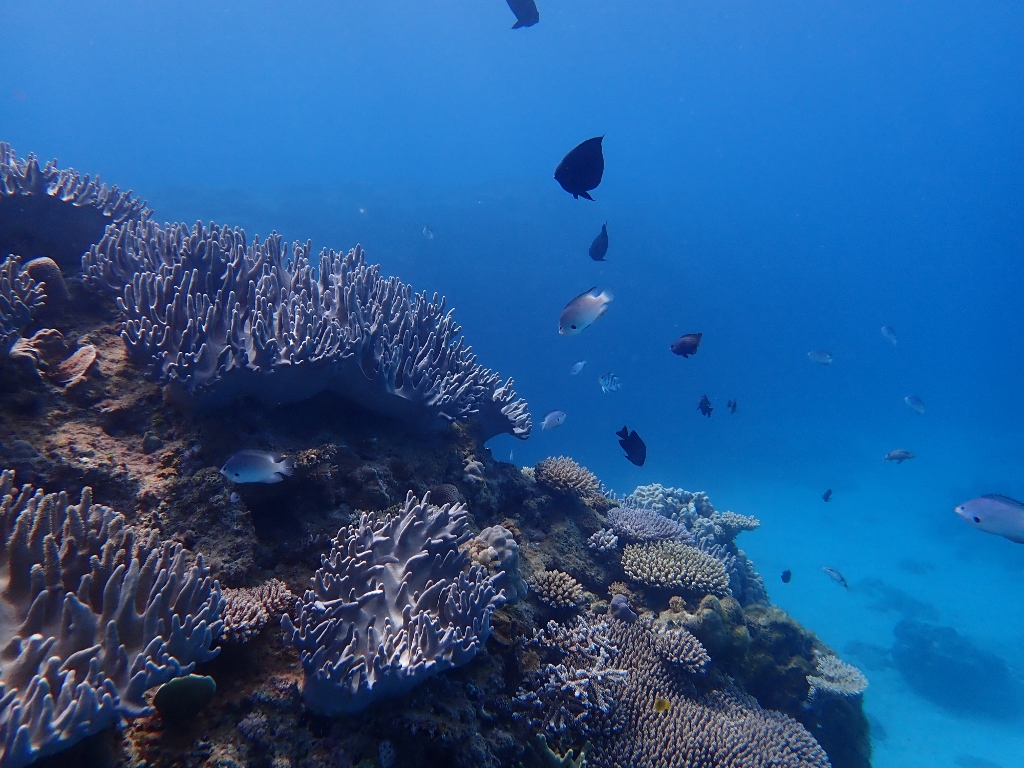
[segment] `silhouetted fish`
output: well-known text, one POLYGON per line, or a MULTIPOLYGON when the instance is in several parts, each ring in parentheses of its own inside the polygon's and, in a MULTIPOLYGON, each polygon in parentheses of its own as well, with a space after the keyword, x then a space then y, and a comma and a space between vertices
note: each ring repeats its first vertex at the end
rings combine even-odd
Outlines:
POLYGON ((918 395, 904 397, 905 404, 917 413, 921 415, 925 414, 925 405, 922 399, 918 395))
POLYGON ((700 399, 697 408, 704 415, 710 418, 713 411, 712 404, 705 393, 700 399))
POLYGON ((887 339, 893 346, 897 346, 897 338, 895 330, 891 325, 886 325, 881 327, 880 331, 883 337, 887 339))
POLYGON ((782 572, 781 577, 782 582, 787 584, 790 583, 792 576, 791 570, 787 569, 782 572))
POLYGON ((832 489, 830 488, 823 493, 822 498, 825 503, 829 502, 832 495, 832 489))
POLYGON ((727 407, 731 414, 735 414, 737 410, 737 402, 735 399, 727 400, 727 407))
POLYGON ((512 29, 518 29, 533 26, 539 22, 539 12, 534 0, 505 0, 517 19, 512 29))
POLYGON ((966 502, 954 509, 955 513, 973 527, 979 530, 1003 537, 1013 542, 1024 544, 1024 504, 1012 498, 995 494, 988 494, 966 502))
POLYGON ((597 187, 602 180, 604 165, 602 146, 603 136, 586 140, 570 151, 557 166, 554 177, 565 191, 569 192, 575 198, 583 197, 589 200, 593 200, 589 192, 597 187))
POLYGON ((612 294, 606 290, 595 296, 594 292, 598 289, 595 286, 576 297, 568 303, 561 314, 559 324, 559 333, 563 335, 574 335, 580 333, 606 312, 613 298, 612 294))
POLYGON ((236 483, 279 483, 287 476, 292 475, 294 468, 294 458, 282 458, 277 454, 263 451, 251 450, 242 450, 232 455, 220 470, 222 475, 236 483))
POLYGON ((637 466, 641 466, 645 463, 647 452, 646 446, 635 430, 631 431, 625 425, 622 430, 615 433, 619 438, 619 444, 626 453, 626 457, 629 461, 637 466))
POLYGON ((832 581, 848 590, 849 586, 847 581, 843 575, 837 570, 825 565, 822 569, 829 577, 832 581))
POLYGON ((830 365, 833 361, 831 354, 824 350, 813 350, 807 353, 808 358, 812 361, 824 365, 830 365))
POLYGON ((589 251, 590 258, 596 261, 604 261, 609 247, 609 240, 607 230, 607 224, 602 224, 601 232, 596 236, 591 245, 589 251))
POLYGON ((898 449, 891 451, 883 457, 883 460, 894 462, 900 465, 903 461, 915 458, 915 454, 905 449, 898 449))
POLYGON ((691 355, 696 354, 702 338, 702 333, 689 333, 682 336, 672 343, 670 347, 673 353, 686 358, 691 355))

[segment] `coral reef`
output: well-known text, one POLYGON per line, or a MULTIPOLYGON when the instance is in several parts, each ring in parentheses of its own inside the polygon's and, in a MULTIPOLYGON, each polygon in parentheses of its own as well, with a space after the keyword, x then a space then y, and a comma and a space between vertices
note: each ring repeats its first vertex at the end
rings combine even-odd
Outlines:
POLYGON ((868 686, 868 681, 865 675, 856 667, 839 659, 836 655, 817 653, 815 674, 806 676, 810 689, 808 696, 812 699, 828 695, 848 697, 861 696, 868 686))
POLYGON ((272 579, 256 587, 248 588, 222 588, 223 607, 221 616, 223 623, 222 640, 232 643, 246 643, 259 633, 272 619, 278 619, 296 603, 296 596, 288 589, 286 584, 278 579, 272 579))
POLYGON ((659 541, 650 543, 625 546, 622 557, 622 567, 630 579, 647 585, 661 587, 677 587, 697 596, 709 595, 724 596, 729 595, 729 579, 722 562, 696 548, 676 541, 659 541))
POLYGON ((32 322, 33 314, 42 309, 46 300, 43 286, 21 267, 20 259, 9 255, 0 264, 0 358, 5 357, 19 337, 19 332, 32 322))
POLYGON ((534 475, 537 483, 557 493, 577 497, 586 502, 601 495, 600 490, 600 483, 595 475, 569 457, 560 456, 552 458, 547 458, 537 463, 534 468, 534 475))
POLYGON ((549 606, 557 608, 570 608, 579 606, 583 600, 583 590, 579 582, 567 573, 557 570, 545 570, 534 574, 532 583, 532 587, 541 601, 549 606))
POLYGON ((219 631, 220 594, 199 557, 190 569, 180 545, 158 544, 154 535, 134 530, 113 509, 92 503, 92 490, 85 488, 77 505, 71 505, 66 494, 47 494, 28 485, 15 488, 13 471, 0 472, 0 568, 3 572, 3 662, 0 671, 0 761, 6 768, 17 768, 66 747, 124 717, 138 717, 151 711, 143 696, 148 689, 189 672, 196 662, 211 660, 217 653, 210 646, 219 631))
POLYGON ((519 565, 520 551, 511 531, 499 524, 484 529, 466 544, 466 550, 471 560, 487 569, 496 587, 504 591, 506 604, 513 604, 525 597, 528 591, 528 586, 522 576, 519 565))
POLYGON ((364 513, 358 524, 342 528, 302 600, 295 623, 287 613, 281 621, 288 640, 299 650, 304 673, 303 699, 312 710, 329 714, 360 711, 382 698, 403 694, 432 675, 468 662, 488 639, 490 614, 505 600, 481 565, 469 565, 469 557, 458 548, 468 535, 465 507, 434 507, 418 501, 410 492, 401 511, 376 521, 364 513))
POLYGON ((619 539, 611 529, 601 528, 588 538, 588 545, 590 549, 601 553, 614 551, 618 548, 619 539))
POLYGON ((642 542, 662 540, 675 540, 690 544, 694 544, 694 538, 685 526, 648 509, 633 507, 617 507, 610 510, 607 514, 608 523, 615 532, 624 539, 631 542, 642 542))

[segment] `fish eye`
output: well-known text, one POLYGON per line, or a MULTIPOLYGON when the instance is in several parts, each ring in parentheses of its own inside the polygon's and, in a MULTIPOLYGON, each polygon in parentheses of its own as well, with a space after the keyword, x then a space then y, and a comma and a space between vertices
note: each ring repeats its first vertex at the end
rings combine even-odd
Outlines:
POLYGON ((572 327, 570 328, 574 330, 578 327, 574 324, 569 327, 572 327))
POLYGON ((979 517, 975 516, 974 515, 973 520, 976 523, 980 523, 981 521, 981 519, 979 517))

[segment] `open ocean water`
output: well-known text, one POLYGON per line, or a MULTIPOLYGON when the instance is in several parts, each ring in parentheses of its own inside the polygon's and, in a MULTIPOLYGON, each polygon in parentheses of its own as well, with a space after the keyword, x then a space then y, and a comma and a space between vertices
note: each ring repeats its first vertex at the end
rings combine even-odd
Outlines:
POLYGON ((5 52, 0 74, 0 140, 137 191, 164 221, 212 220, 343 250, 360 241, 372 260, 418 289, 444 293, 482 363, 512 377, 534 413, 535 433, 525 444, 505 436, 490 442, 495 457, 528 466, 549 455, 570 454, 620 494, 651 481, 708 492, 716 506, 759 517, 763 526, 740 541, 767 581, 770 597, 870 677, 864 704, 875 729, 873 764, 879 768, 1019 766, 1024 752, 1024 704, 993 689, 989 707, 964 703, 955 678, 936 680, 950 696, 918 694, 893 662, 894 627, 905 619, 952 627, 992 663, 980 670, 1020 680, 1024 672, 1024 546, 971 529, 953 514, 954 505, 988 492, 1024 499, 1024 304, 1024 5, 1012 2, 643 2, 555 0, 540 3, 540 24, 513 32, 510 9, 500 0, 330 2, 74 3, 8 0, 0 5, 5 52), (593 202, 571 199, 551 177, 557 162, 578 142, 603 134, 606 172, 593 202), (615 295, 608 312, 579 337, 558 336, 558 316, 567 301, 594 285, 615 295), (650 452, 643 468, 624 462, 613 433, 625 424, 639 432, 650 452), (704 333, 699 354, 686 360, 670 353, 669 343, 687 331, 704 333), (586 248, 606 221, 611 241, 606 263, 591 262, 586 248), (540 431, 539 419, 555 408, 568 414, 560 429, 540 431), (849 591, 832 583, 820 568, 827 565, 846 575, 849 591), (897 466, 882 457, 900 447, 917 456, 897 466), (622 390, 603 394, 597 378, 610 371, 622 390), (827 367, 807 359, 816 348, 833 355, 827 367), (903 404, 910 394, 924 399, 923 416, 903 404), (710 419, 696 409, 704 393, 715 407, 710 419), (879 332, 894 327, 896 346, 879 332))

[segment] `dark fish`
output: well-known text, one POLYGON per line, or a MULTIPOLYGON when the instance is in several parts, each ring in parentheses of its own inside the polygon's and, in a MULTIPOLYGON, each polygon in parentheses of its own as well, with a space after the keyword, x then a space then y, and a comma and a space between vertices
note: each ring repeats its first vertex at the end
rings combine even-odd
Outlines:
POLYGON ((534 0, 505 0, 517 19, 512 29, 518 29, 533 26, 539 22, 539 12, 534 0))
POLYGON ((596 236, 591 245, 589 251, 590 258, 595 261, 604 261, 608 250, 609 240, 607 230, 607 223, 602 225, 601 232, 596 236))
POLYGON ((589 200, 593 200, 589 192, 597 187, 602 179, 604 167, 602 145, 603 135, 586 140, 570 151, 557 166, 554 177, 565 191, 569 192, 575 198, 583 197, 589 200))
POLYGON ((787 584, 790 583, 792 576, 791 570, 787 569, 782 572, 781 577, 782 582, 787 584))
POLYGON ((822 569, 829 577, 832 581, 848 590, 849 586, 847 581, 843 575, 837 570, 825 565, 822 569))
POLYGON ((686 358, 691 355, 696 354, 702 338, 702 333, 690 333, 682 336, 671 344, 671 351, 675 354, 686 358))
POLYGON ((825 503, 829 502, 832 495, 832 489, 830 488, 823 493, 822 498, 825 503))
POLYGON ((900 464, 904 461, 915 458, 915 454, 905 449, 898 449, 891 451, 883 457, 883 460, 890 461, 900 464))
POLYGON ((727 402, 727 407, 731 414, 735 414, 737 410, 737 401, 734 399, 732 399, 727 402))
POLYGON ((622 430, 615 433, 619 438, 619 444, 626 453, 626 457, 629 461, 637 466, 641 466, 645 463, 647 452, 647 447, 635 430, 631 431, 625 425, 622 430))
POLYGON ((713 411, 711 403, 706 394, 703 394, 697 406, 702 414, 710 418, 713 411))

